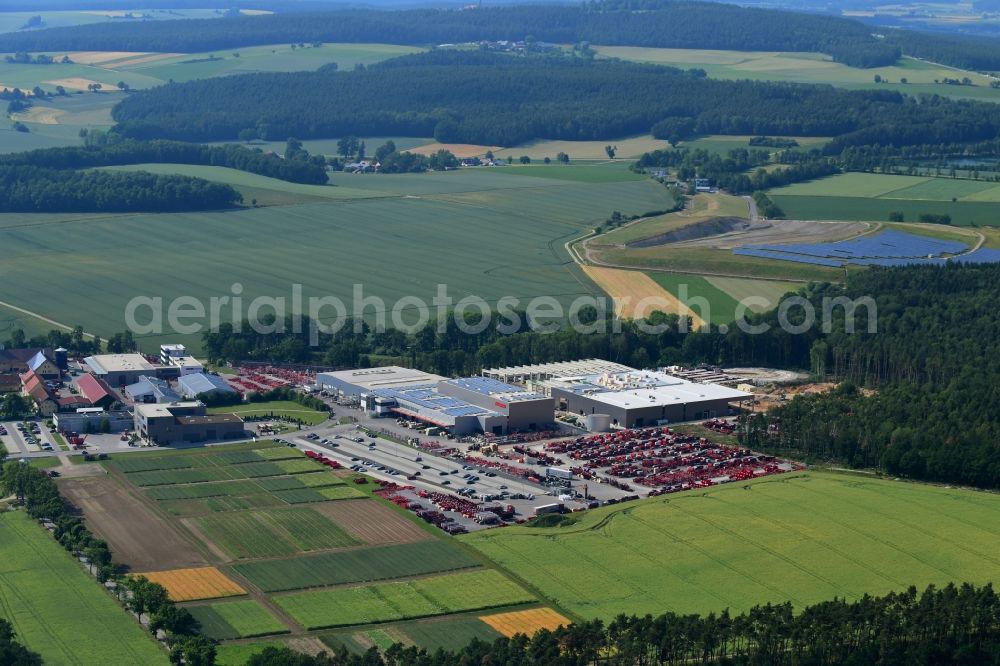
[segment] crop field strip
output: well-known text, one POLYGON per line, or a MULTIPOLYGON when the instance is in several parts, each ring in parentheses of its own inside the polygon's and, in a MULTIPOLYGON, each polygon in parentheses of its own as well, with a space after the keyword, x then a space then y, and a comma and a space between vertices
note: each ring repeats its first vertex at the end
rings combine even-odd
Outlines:
MULTIPOLYGON (((19 228, 5 227, 11 216, 0 215, 0 238, 9 258, 0 268, 0 276, 25 308, 48 302, 47 312, 104 335, 110 312, 120 313, 131 295, 169 285, 178 292, 205 298, 225 292, 233 282, 243 283, 245 293, 283 294, 292 282, 304 284, 303 297, 333 295, 350 302, 357 275, 365 275, 364 294, 380 296, 390 302, 405 295, 431 298, 438 282, 448 284, 451 296, 477 295, 490 301, 506 295, 526 299, 545 293, 567 302, 577 295, 594 293, 595 288, 567 261, 560 245, 616 210, 637 214, 671 207, 668 190, 650 180, 592 184, 479 171, 431 175, 352 177, 356 187, 395 188, 395 198, 242 210, 220 213, 108 216, 60 226, 60 234, 53 236, 47 226, 59 217, 46 216, 47 224, 33 225, 31 216, 17 215, 19 228), (169 253, 150 252, 149 248, 168 247, 178 233, 186 237, 186 252, 194 271, 178 278, 169 253), (497 260, 452 255, 452 247, 489 246, 497 260), (67 286, 56 295, 45 291, 31 273, 40 271, 67 286), (86 276, 70 271, 63 258, 71 256, 89 266, 86 276), (91 278, 102 281, 102 289, 86 284, 91 278), (229 237, 233 242, 220 247, 218 237, 229 237), (116 238, 113 251, 106 240, 116 238), (358 226, 359 218, 373 222, 358 226), (323 255, 322 266, 313 260, 323 255), (44 257, 37 249, 45 244, 44 257)), ((187 338, 194 350, 201 341, 187 338)))
POLYGON ((248 559, 291 555, 301 552, 338 548, 356 545, 361 543, 323 515, 309 508, 291 508, 280 510, 253 511, 210 515, 196 520, 204 534, 236 559, 248 559))
POLYGON ((105 590, 44 530, 23 511, 0 513, 0 616, 10 621, 19 638, 28 648, 41 654, 47 664, 106 664, 126 662, 154 666, 166 666, 169 662, 166 655, 149 635, 128 616, 105 590))
POLYGON ((417 620, 378 625, 374 628, 355 627, 322 633, 320 637, 324 644, 336 650, 342 646, 352 653, 360 655, 387 638, 391 644, 397 642, 406 645, 417 645, 432 653, 438 649, 455 650, 463 648, 475 638, 489 644, 501 637, 500 633, 475 617, 466 615, 458 615, 449 617, 434 617, 417 620))
POLYGON ((543 607, 531 609, 520 610, 481 616, 480 620, 487 624, 498 632, 505 636, 510 637, 520 633, 531 637, 538 631, 544 629, 553 631, 562 626, 569 626, 572 621, 550 608, 543 607))
POLYGON ((173 601, 178 602, 246 595, 247 591, 237 583, 226 576, 217 567, 197 567, 144 573, 140 574, 164 587, 173 601))
POLYGON ((188 606, 187 609, 201 625, 202 633, 216 640, 224 640, 246 638, 286 633, 290 630, 257 601, 248 599, 236 601, 188 606))
POLYGON ((383 580, 477 567, 479 562, 451 543, 440 539, 402 544, 301 556, 295 558, 243 563, 232 566, 235 571, 265 592, 276 592, 314 587, 383 580))
POLYGON ((703 612, 726 607, 740 612, 757 603, 791 600, 798 606, 837 596, 855 599, 862 595, 956 580, 987 582, 1000 571, 1000 504, 994 496, 909 484, 812 473, 773 482, 757 482, 744 487, 725 486, 694 496, 645 503, 626 510, 597 510, 572 527, 547 529, 516 528, 462 537, 565 608, 582 616, 609 618, 620 612, 703 612))
POLYGON ((498 572, 493 570, 476 571, 357 587, 344 587, 282 595, 274 598, 275 603, 297 622, 309 629, 374 623, 514 605, 534 601, 534 597, 498 572))

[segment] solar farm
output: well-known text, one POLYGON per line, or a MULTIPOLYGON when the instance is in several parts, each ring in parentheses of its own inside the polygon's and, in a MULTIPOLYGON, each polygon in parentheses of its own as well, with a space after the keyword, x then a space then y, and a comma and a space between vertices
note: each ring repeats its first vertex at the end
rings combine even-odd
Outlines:
MULTIPOLYGON (((456 623, 469 636, 489 638, 498 634, 489 624, 467 613, 490 614, 539 608, 537 597, 472 550, 461 546, 372 491, 370 480, 273 441, 171 451, 139 452, 114 457, 103 464, 109 476, 60 480, 62 493, 83 510, 89 528, 108 542, 118 561, 166 588, 171 598, 190 610, 202 626, 202 633, 224 643, 266 636, 267 643, 307 639, 333 647, 361 645, 353 637, 390 629, 404 643, 423 645, 419 625, 435 617, 434 628, 456 623)), ((546 621, 551 609, 540 608, 538 623, 546 621)))
POLYGON ((794 262, 831 267, 843 267, 849 264, 857 266, 899 266, 915 264, 924 265, 944 265, 953 255, 957 261, 966 260, 975 263, 985 263, 1000 260, 1000 252, 981 249, 966 258, 960 254, 970 250, 969 246, 963 242, 933 238, 892 230, 877 234, 833 243, 807 244, 748 245, 733 249, 734 255, 794 262))

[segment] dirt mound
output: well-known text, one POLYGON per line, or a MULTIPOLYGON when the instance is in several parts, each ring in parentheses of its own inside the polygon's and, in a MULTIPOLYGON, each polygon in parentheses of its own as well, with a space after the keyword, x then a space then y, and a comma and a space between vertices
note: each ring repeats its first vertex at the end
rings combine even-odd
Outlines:
POLYGON ((647 238, 628 243, 626 247, 635 248, 646 248, 699 239, 737 231, 745 231, 751 229, 751 222, 746 219, 735 217, 714 217, 709 219, 647 238))

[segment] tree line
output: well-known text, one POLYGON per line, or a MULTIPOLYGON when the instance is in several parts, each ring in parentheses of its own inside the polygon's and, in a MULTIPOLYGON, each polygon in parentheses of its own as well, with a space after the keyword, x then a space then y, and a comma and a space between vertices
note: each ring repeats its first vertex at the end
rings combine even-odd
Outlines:
POLYGON ((400 57, 358 70, 250 74, 173 84, 131 94, 112 110, 120 134, 139 139, 163 138, 199 141, 235 139, 248 130, 263 130, 267 139, 386 135, 391 136, 434 136, 438 141, 510 146, 538 138, 569 140, 599 140, 650 132, 674 141, 701 134, 839 136, 826 151, 834 155, 848 145, 871 144, 900 145, 994 140, 1000 130, 1000 120, 992 103, 947 100, 943 98, 916 99, 890 90, 841 90, 831 86, 752 81, 722 81, 705 78, 704 72, 635 63, 556 56, 513 57, 496 53, 441 50, 400 57))
MULTIPOLYGON (((54 524, 53 536, 60 545, 77 557, 85 557, 91 573, 101 584, 112 580, 115 597, 126 609, 136 614, 140 622, 145 615, 147 621, 146 628, 155 636, 162 630, 171 649, 171 663, 195 663, 210 664, 214 662, 215 646, 213 641, 199 634, 200 626, 188 610, 175 605, 169 598, 166 589, 142 576, 128 575, 124 567, 115 563, 107 543, 93 535, 79 516, 62 498, 55 482, 43 471, 18 461, 9 461, 0 467, 0 488, 5 496, 13 496, 32 519, 48 521, 54 524)), ((0 664, 17 663, 3 661, 2 625, 0 628, 0 664)), ((39 662, 25 661, 25 665, 39 662)))
POLYGON ((312 42, 384 43, 422 45, 493 40, 537 40, 555 43, 589 42, 596 44, 656 47, 769 51, 801 51, 827 53, 839 62, 856 67, 886 66, 899 60, 900 46, 872 37, 870 28, 855 20, 779 10, 749 8, 705 2, 663 2, 638 10, 615 3, 591 3, 581 6, 528 5, 478 8, 474 11, 439 9, 381 10, 353 9, 312 13, 282 13, 264 16, 185 20, 183 29, 156 21, 122 24, 112 22, 0 35, 0 52, 61 50, 148 51, 193 53, 265 44, 312 42))
POLYGON ((98 133, 93 134, 101 138, 84 146, 56 147, 0 156, 0 166, 32 166, 49 169, 83 169, 107 166, 150 163, 188 164, 227 167, 291 182, 313 184, 323 184, 327 182, 325 162, 310 159, 308 152, 295 159, 283 159, 276 155, 234 144, 218 146, 203 145, 167 140, 141 141, 124 138, 115 133, 98 133))
POLYGON ((141 172, 78 171, 0 163, 0 212, 177 212, 234 207, 242 201, 242 195, 229 185, 181 175, 161 175, 141 172))

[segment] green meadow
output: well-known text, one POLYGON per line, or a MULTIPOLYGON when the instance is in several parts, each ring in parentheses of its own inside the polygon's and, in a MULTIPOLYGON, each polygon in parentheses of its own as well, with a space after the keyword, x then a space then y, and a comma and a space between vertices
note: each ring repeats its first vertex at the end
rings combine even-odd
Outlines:
POLYGON ((995 580, 1000 570, 1000 498, 988 493, 827 473, 811 472, 717 487, 586 512, 572 526, 541 528, 519 526, 467 535, 460 538, 541 591, 547 597, 580 617, 611 619, 619 613, 707 613, 728 608, 736 613, 762 603, 791 601, 798 607, 837 597, 850 599, 953 581, 983 584, 995 580))

